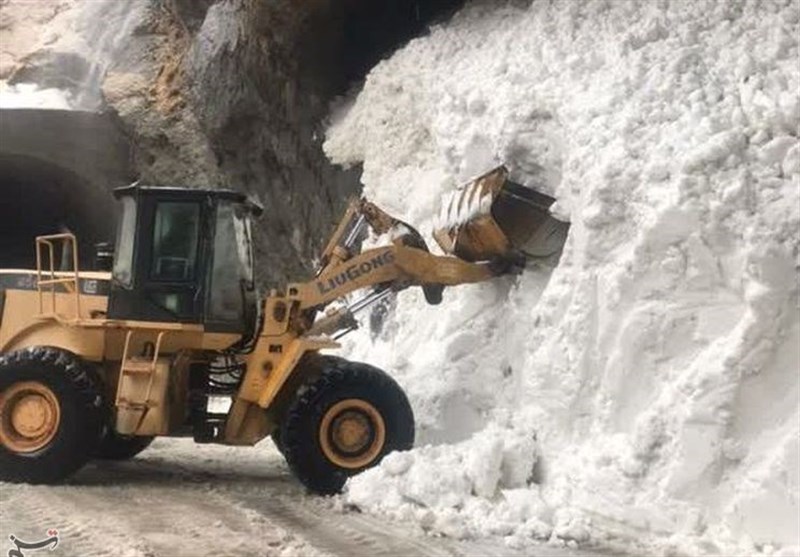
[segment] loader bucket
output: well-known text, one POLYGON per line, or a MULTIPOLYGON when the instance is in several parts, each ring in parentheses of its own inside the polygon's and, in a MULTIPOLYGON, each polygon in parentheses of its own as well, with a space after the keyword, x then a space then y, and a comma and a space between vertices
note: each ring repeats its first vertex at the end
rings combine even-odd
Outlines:
POLYGON ((543 258, 558 253, 566 240, 569 224, 553 217, 548 210, 556 199, 508 180, 508 170, 501 166, 458 188, 445 199, 434 232, 434 237, 444 251, 470 262, 500 260, 523 257, 543 258))

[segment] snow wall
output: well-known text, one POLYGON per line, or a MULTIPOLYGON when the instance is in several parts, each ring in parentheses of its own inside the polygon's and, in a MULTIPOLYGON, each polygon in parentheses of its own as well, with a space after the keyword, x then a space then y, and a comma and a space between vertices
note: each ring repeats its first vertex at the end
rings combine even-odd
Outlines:
POLYGON ((373 69, 359 94, 335 110, 325 146, 330 159, 345 166, 362 163, 366 195, 428 235, 442 195, 461 181, 504 161, 514 178, 557 197, 556 213, 572 221, 569 239, 557 268, 533 267, 520 276, 446 290, 443 305, 427 307, 420 292, 402 292, 380 335, 363 329, 350 340, 350 356, 389 369, 409 393, 418 421, 417 449, 388 456, 382 465, 351 480, 346 498, 363 508, 417 521, 432 531, 459 537, 501 535, 512 545, 534 538, 570 543, 591 541, 671 554, 796 553, 798 544, 800 309, 798 294, 800 226, 800 4, 796 1, 590 2, 471 2, 450 21, 415 40, 373 69))

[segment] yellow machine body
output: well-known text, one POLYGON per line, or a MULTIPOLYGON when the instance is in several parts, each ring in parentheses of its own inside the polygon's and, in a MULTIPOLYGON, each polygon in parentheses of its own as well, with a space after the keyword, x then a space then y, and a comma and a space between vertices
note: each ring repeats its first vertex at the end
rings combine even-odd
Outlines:
MULTIPOLYGON (((249 334, 210 326, 203 322, 144 318, 116 265, 114 272, 80 271, 77 239, 70 233, 39 237, 36 241, 36 270, 0 270, 0 366, 13 364, 11 356, 46 347, 86 362, 101 383, 110 413, 108 427, 121 438, 184 434, 198 390, 194 377, 217 366, 238 372, 233 383, 215 379, 202 386, 205 394, 225 391, 231 404, 224 412, 207 414, 205 441, 250 446, 276 431, 301 388, 320 376, 325 365, 331 365, 319 351, 337 348, 336 336, 357 326, 353 313, 388 294, 413 286, 421 286, 429 302, 439 303, 444 287, 484 281, 508 270, 496 265, 497 260, 525 255, 549 256, 563 244, 567 225, 548 216, 548 198, 525 197, 519 204, 520 191, 507 185, 507 173, 502 167, 480 178, 455 196, 435 237, 449 255, 433 256, 414 228, 390 216, 366 200, 353 200, 322 254, 316 275, 309 281, 289 284, 283 291, 274 290, 254 305, 258 310, 249 334), (361 243, 368 231, 393 238, 385 245, 362 251, 361 243), (115 287, 123 298, 125 311, 112 310, 115 287), (360 290, 367 295, 352 303, 348 296, 360 290), (348 301, 331 310, 330 303, 348 301)), ((337 413, 321 417, 326 437, 319 442, 328 460, 343 470, 358 471, 380 454, 383 440, 391 432, 375 405, 355 398, 331 406, 337 413)), ((57 427, 58 405, 52 403, 55 391, 40 381, 15 383, 4 392, 0 378, 0 441, 15 455, 47 437, 36 428, 57 427)), ((183 231, 142 208, 137 226, 147 235, 187 242, 183 231)), ((219 235, 230 222, 249 240, 249 225, 234 215, 231 202, 241 203, 233 192, 219 202, 210 193, 202 208, 217 202, 229 221, 219 218, 214 226, 219 235)), ((152 256, 153 268, 181 277, 194 274, 193 262, 172 252, 152 256)), ((174 205, 184 194, 177 189, 140 191, 132 187, 122 192, 136 203, 138 196, 167 196, 165 206, 180 218, 187 218, 174 205)), ((174 313, 181 292, 160 297, 166 315, 174 313)), ((138 229, 122 218, 121 237, 138 229)), ((121 258, 134 252, 123 247, 121 258)))

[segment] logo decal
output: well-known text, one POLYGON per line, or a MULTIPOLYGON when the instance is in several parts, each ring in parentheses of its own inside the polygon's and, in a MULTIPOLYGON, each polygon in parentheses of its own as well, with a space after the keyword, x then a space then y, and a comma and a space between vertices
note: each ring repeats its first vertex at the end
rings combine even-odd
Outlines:
POLYGON ((83 283, 83 290, 85 294, 92 295, 97 294, 98 288, 98 281, 91 279, 86 279, 83 283))
POLYGON ((46 548, 52 551, 58 546, 59 540, 58 530, 51 529, 47 531, 47 538, 37 542, 26 542, 21 540, 14 535, 13 534, 9 536, 9 540, 16 546, 8 550, 7 557, 25 557, 23 550, 37 551, 46 548))
POLYGON ((381 267, 394 262, 394 253, 391 251, 387 251, 377 255, 370 260, 361 263, 348 266, 344 271, 325 281, 320 281, 316 283, 318 289, 320 294, 326 294, 337 288, 346 284, 381 267))

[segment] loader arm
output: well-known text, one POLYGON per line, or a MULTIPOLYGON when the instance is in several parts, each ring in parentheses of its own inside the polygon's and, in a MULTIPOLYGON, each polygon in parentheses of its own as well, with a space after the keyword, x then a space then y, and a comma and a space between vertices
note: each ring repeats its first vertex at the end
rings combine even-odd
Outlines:
POLYGON ((296 297, 300 302, 300 309, 321 308, 333 301, 362 288, 384 284, 396 291, 412 286, 433 285, 451 286, 468 283, 482 282, 498 275, 489 263, 471 263, 449 256, 437 256, 422 249, 400 245, 391 245, 368 250, 327 269, 313 281, 290 285, 290 292, 296 292, 296 297))
POLYGON ((352 201, 324 251, 315 278, 309 282, 289 284, 288 296, 313 324, 306 332, 307 336, 333 335, 340 331, 355 328, 354 306, 340 308, 318 319, 315 315, 329 304, 359 290, 372 287, 372 293, 354 305, 360 309, 388 294, 414 286, 422 286, 429 303, 439 303, 443 287, 484 281, 501 274, 503 266, 486 263, 472 263, 453 256, 442 256, 431 254, 422 236, 410 225, 388 214, 371 202, 362 199, 352 201), (378 235, 389 235, 389 245, 362 250, 362 244, 368 228, 378 235))
POLYGON ((316 313, 328 304, 357 290, 372 286, 374 292, 355 304, 359 309, 389 293, 413 286, 421 286, 429 303, 440 303, 444 286, 480 282, 502 274, 521 270, 529 259, 546 259, 559 254, 566 240, 569 224, 553 217, 548 210, 556 199, 511 181, 508 170, 502 165, 453 190, 442 207, 433 236, 447 256, 431 254, 424 239, 414 227, 388 214, 374 204, 364 199, 352 201, 320 258, 320 263, 314 281, 290 285, 288 293, 313 326, 309 332, 331 334, 339 330, 356 327, 351 308, 340 309, 316 321, 316 313), (368 227, 379 235, 388 235, 391 244, 363 251, 361 246, 368 227))

